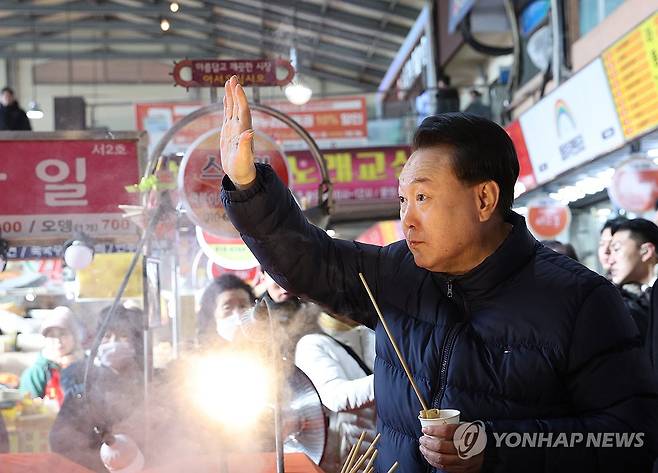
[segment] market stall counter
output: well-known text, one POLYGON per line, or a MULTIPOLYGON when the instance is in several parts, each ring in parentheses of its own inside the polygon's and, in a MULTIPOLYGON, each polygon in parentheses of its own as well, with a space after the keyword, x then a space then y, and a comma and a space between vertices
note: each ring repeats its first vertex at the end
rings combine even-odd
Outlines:
MULTIPOLYGON (((209 457, 198 457, 183 459, 176 463, 151 469, 144 470, 143 473, 179 473, 183 471, 193 471, 197 473, 213 473, 221 471, 228 473, 276 473, 276 461, 274 452, 267 453, 233 454, 228 457, 228 469, 222 470, 223 464, 221 458, 209 457)), ((77 465, 56 454, 50 453, 31 454, 27 453, 0 454, 0 464, 2 473, 92 473, 87 469, 77 465)), ((285 473, 322 473, 324 472, 305 455, 301 453, 284 454, 285 473)))

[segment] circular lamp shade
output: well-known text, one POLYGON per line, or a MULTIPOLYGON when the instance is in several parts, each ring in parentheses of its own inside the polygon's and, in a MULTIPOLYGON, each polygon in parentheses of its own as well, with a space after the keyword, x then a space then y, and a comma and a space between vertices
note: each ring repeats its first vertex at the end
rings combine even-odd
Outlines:
POLYGON ((86 244, 78 240, 74 240, 64 251, 64 260, 67 265, 68 266, 76 270, 80 270, 85 268, 91 264, 94 254, 94 250, 86 244))

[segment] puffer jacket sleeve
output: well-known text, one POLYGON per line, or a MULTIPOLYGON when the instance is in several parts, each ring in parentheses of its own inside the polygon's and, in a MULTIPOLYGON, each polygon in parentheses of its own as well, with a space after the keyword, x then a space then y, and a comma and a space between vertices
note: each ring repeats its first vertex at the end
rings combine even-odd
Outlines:
POLYGON ((589 292, 576 317, 563 380, 575 409, 571 417, 516 420, 491 420, 486 422, 488 437, 484 471, 605 472, 633 471, 638 472, 649 471, 657 452, 658 408, 656 384, 637 330, 616 289, 607 283, 601 283, 589 292), (564 433, 570 445, 550 448, 512 447, 503 440, 497 448, 496 441, 505 433, 552 433, 552 442, 557 442, 559 434, 564 433), (626 440, 628 447, 618 448, 610 445, 618 438, 626 440))
POLYGON ((332 312, 350 317, 356 321, 372 328, 375 322, 368 300, 358 276, 358 272, 363 272, 373 292, 377 295, 379 276, 379 257, 382 247, 331 238, 322 230, 309 223, 297 205, 292 195, 268 165, 257 164, 257 178, 255 183, 246 190, 238 191, 227 176, 223 179, 221 197, 229 217, 265 271, 279 284, 292 293, 315 301, 329 308, 332 312))

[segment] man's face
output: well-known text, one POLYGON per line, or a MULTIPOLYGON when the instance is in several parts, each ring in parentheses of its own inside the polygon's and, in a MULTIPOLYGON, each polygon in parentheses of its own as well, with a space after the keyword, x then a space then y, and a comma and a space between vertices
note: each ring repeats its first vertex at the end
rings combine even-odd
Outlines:
POLYGON ((8 106, 12 104, 15 100, 13 95, 9 92, 5 91, 0 96, 0 103, 4 106, 8 106))
POLYGON ((414 257, 416 265, 434 272, 458 273, 470 269, 463 267, 463 263, 473 251, 482 231, 482 226, 479 220, 477 202, 474 187, 463 183, 457 178, 452 168, 449 148, 439 146, 415 151, 405 165, 399 179, 400 213, 403 229, 408 246, 414 257))
POLYGON ((288 292, 275 281, 267 274, 265 274, 265 283, 267 291, 272 300, 277 303, 281 303, 296 297, 288 292))
POLYGON ((622 285, 630 282, 642 284, 649 282, 651 261, 652 257, 649 253, 648 244, 641 245, 631 237, 630 231, 626 230, 619 230, 613 235, 610 245, 610 271, 612 282, 618 285, 622 285))
POLYGON ((605 274, 609 273, 610 267, 610 245, 612 237, 610 228, 605 228, 601 233, 598 248, 598 255, 599 261, 605 274))

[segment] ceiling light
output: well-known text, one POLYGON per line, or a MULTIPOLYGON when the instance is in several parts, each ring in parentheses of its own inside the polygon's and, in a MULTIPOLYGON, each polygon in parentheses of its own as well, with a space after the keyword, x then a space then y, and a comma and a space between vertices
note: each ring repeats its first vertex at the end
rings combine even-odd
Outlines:
POLYGON ((170 11, 174 13, 178 12, 180 8, 180 5, 176 2, 172 2, 170 5, 170 11))
POLYGON ((162 18, 160 22, 160 26, 161 30, 165 32, 169 30, 171 25, 170 26, 170 22, 165 18, 162 18))

